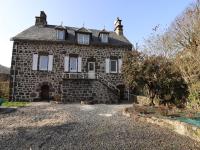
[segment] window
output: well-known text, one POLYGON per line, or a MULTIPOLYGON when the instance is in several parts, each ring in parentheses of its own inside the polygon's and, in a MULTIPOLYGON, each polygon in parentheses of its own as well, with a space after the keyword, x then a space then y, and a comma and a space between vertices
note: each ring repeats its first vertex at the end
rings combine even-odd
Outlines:
POLYGON ((70 72, 77 72, 78 70, 77 71, 78 67, 77 64, 78 66, 78 58, 76 57, 70 57, 70 72))
POLYGON ((65 31, 61 30, 57 30, 57 39, 60 40, 64 40, 65 38, 65 31))
POLYGON ((42 70, 47 71, 48 69, 48 54, 47 56, 41 55, 39 58, 39 70, 42 70))
POLYGON ((42 54, 44 55, 33 54, 32 66, 32 70, 36 70, 47 71, 52 71, 53 67, 53 55, 48 55, 42 54))
POLYGON ((100 35, 102 44, 103 43, 108 43, 108 34, 103 33, 101 34, 100 35))
POLYGON ((117 60, 110 60, 110 72, 113 73, 117 73, 117 60))
POLYGON ((78 39, 78 44, 80 44, 89 45, 90 35, 86 34, 78 34, 77 39, 78 37, 77 41, 78 39))

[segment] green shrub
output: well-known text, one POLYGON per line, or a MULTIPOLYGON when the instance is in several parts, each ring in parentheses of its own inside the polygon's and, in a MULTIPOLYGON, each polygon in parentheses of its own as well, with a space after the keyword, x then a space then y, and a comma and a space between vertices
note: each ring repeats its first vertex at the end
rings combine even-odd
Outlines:
POLYGON ((197 83, 193 83, 190 87, 190 93, 188 98, 189 100, 187 106, 188 108, 193 109, 200 110, 200 82, 195 82, 197 83))
POLYGON ((0 98, 9 99, 9 81, 3 81, 5 82, 0 82, 0 98))

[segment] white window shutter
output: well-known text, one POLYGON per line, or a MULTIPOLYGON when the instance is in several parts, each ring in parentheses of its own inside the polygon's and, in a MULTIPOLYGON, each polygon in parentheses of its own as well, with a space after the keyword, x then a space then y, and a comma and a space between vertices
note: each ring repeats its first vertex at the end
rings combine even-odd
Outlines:
POLYGON ((64 70, 65 72, 69 72, 69 56, 65 56, 64 61, 64 70))
POLYGON ((53 55, 49 55, 48 64, 48 71, 52 71, 53 67, 53 55))
POLYGON ((106 73, 108 73, 110 72, 110 59, 108 58, 107 57, 105 61, 106 63, 106 67, 105 65, 106 73))
POLYGON ((121 73, 122 61, 122 59, 118 59, 118 72, 121 73))
POLYGON ((80 57, 78 57, 78 72, 81 72, 82 70, 82 58, 80 57))
POLYGON ((37 70, 38 62, 38 54, 33 54, 32 68, 32 70, 37 70))

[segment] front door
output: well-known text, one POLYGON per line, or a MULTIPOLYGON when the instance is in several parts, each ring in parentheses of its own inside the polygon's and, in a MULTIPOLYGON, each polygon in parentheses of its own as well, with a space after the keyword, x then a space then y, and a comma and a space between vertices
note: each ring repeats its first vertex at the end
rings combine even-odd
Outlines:
POLYGON ((91 79, 95 79, 95 62, 88 62, 88 78, 91 79))

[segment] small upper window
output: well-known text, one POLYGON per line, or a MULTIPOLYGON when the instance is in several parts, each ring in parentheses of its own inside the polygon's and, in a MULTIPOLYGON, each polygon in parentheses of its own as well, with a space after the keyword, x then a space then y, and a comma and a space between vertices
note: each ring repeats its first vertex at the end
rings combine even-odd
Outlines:
POLYGON ((65 31, 61 30, 57 30, 57 39, 60 40, 64 40, 65 38, 65 31))
POLYGON ((49 59, 48 61, 48 55, 42 55, 40 56, 39 57, 39 70, 46 71, 48 70, 48 63, 49 59))
POLYGON ((117 73, 117 60, 110 60, 110 72, 113 73, 117 73))
POLYGON ((103 43, 108 43, 108 34, 103 33, 101 34, 100 35, 102 44, 103 43))
POLYGON ((78 33, 77 36, 78 44, 80 44, 89 45, 90 39, 90 35, 88 34, 82 34, 78 33))

